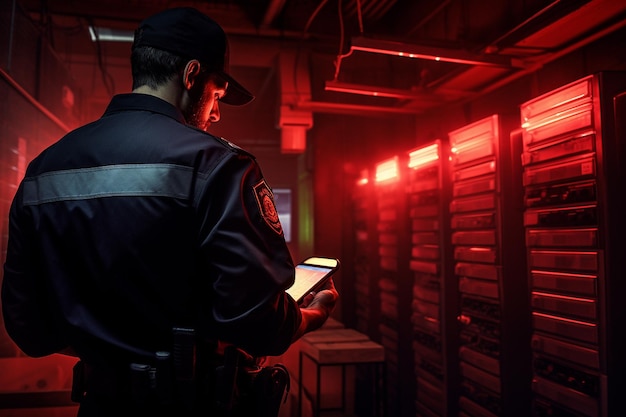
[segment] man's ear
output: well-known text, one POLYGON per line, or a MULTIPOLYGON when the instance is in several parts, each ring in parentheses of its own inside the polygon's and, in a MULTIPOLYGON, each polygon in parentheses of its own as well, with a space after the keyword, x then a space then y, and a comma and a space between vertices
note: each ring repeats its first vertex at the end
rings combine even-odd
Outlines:
POLYGON ((193 86, 197 79, 200 72, 201 66, 199 61, 195 60, 188 61, 185 67, 183 74, 183 84, 186 90, 190 90, 193 86))

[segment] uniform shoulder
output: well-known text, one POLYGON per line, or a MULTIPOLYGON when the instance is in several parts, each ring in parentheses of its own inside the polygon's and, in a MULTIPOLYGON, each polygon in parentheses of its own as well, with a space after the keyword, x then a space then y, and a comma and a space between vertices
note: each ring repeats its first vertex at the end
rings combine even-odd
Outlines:
POLYGON ((214 135, 205 131, 199 130, 201 129, 193 128, 200 132, 212 138, 216 141, 221 144, 227 149, 235 153, 245 155, 253 159, 256 159, 254 155, 248 151, 244 149, 222 137, 214 135))
POLYGON ((254 155, 248 151, 231 142, 227 140, 222 137, 214 136, 216 139, 222 143, 228 148, 239 154, 245 155, 253 159, 256 159, 254 155))

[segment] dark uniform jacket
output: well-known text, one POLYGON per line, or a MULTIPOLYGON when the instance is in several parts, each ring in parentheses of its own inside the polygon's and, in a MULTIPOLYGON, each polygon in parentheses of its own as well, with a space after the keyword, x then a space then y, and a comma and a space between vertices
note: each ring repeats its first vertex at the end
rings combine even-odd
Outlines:
POLYGON ((138 93, 115 96, 101 119, 73 131, 47 149, 30 164, 11 207, 8 249, 2 291, 2 307, 7 332, 24 352, 32 356, 44 356, 69 347, 84 361, 99 366, 115 366, 171 349, 173 327, 193 327, 202 338, 213 338, 233 343, 254 356, 279 355, 287 349, 302 319, 298 306, 284 291, 294 280, 294 266, 283 235, 270 190, 254 157, 224 140, 188 126, 177 108, 155 97, 138 93))

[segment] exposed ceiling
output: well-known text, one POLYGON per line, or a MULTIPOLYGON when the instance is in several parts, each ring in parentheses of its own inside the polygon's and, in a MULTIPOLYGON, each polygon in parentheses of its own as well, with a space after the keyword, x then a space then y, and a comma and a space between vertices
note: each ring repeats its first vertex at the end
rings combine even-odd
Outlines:
MULTIPOLYGON (((443 104, 468 99, 492 90, 598 38, 626 26, 626 0, 314 0, 221 0, 213 1, 137 0, 23 0, 19 3, 40 25, 71 25, 67 21, 130 31, 145 16, 167 7, 189 5, 199 8, 221 23, 232 38, 249 45, 268 41, 289 42, 305 47, 315 57, 332 57, 312 67, 316 71, 323 67, 322 81, 311 78, 311 99, 298 105, 303 109, 334 112, 383 111, 395 113, 419 113, 443 104), (416 54, 414 59, 392 55, 392 50, 416 54)), ((239 57, 233 64, 239 68, 264 66, 259 55, 239 57)))

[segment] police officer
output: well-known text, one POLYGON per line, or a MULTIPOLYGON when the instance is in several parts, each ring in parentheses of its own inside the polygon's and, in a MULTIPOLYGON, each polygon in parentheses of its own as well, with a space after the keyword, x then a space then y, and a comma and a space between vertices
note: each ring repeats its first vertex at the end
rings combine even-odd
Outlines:
POLYGON ((232 344, 254 356, 280 355, 301 335, 322 325, 332 311, 338 296, 332 281, 304 308, 283 292, 294 280, 294 267, 274 205, 271 190, 253 156, 205 130, 220 119, 219 104, 244 105, 254 96, 228 74, 227 38, 219 24, 193 8, 172 8, 145 19, 136 31, 131 56, 133 92, 114 96, 101 119, 72 131, 32 160, 11 206, 8 247, 2 289, 2 306, 6 330, 25 354, 37 357, 61 352, 79 357, 81 366, 76 371, 74 395, 80 403, 79 416, 134 415, 185 415, 182 409, 198 414, 204 391, 194 397, 191 385, 175 385, 190 375, 176 375, 181 364, 173 360, 179 352, 196 373, 211 370, 211 366, 198 370, 199 353, 217 342, 232 344), (140 398, 149 389, 160 393, 140 398))

